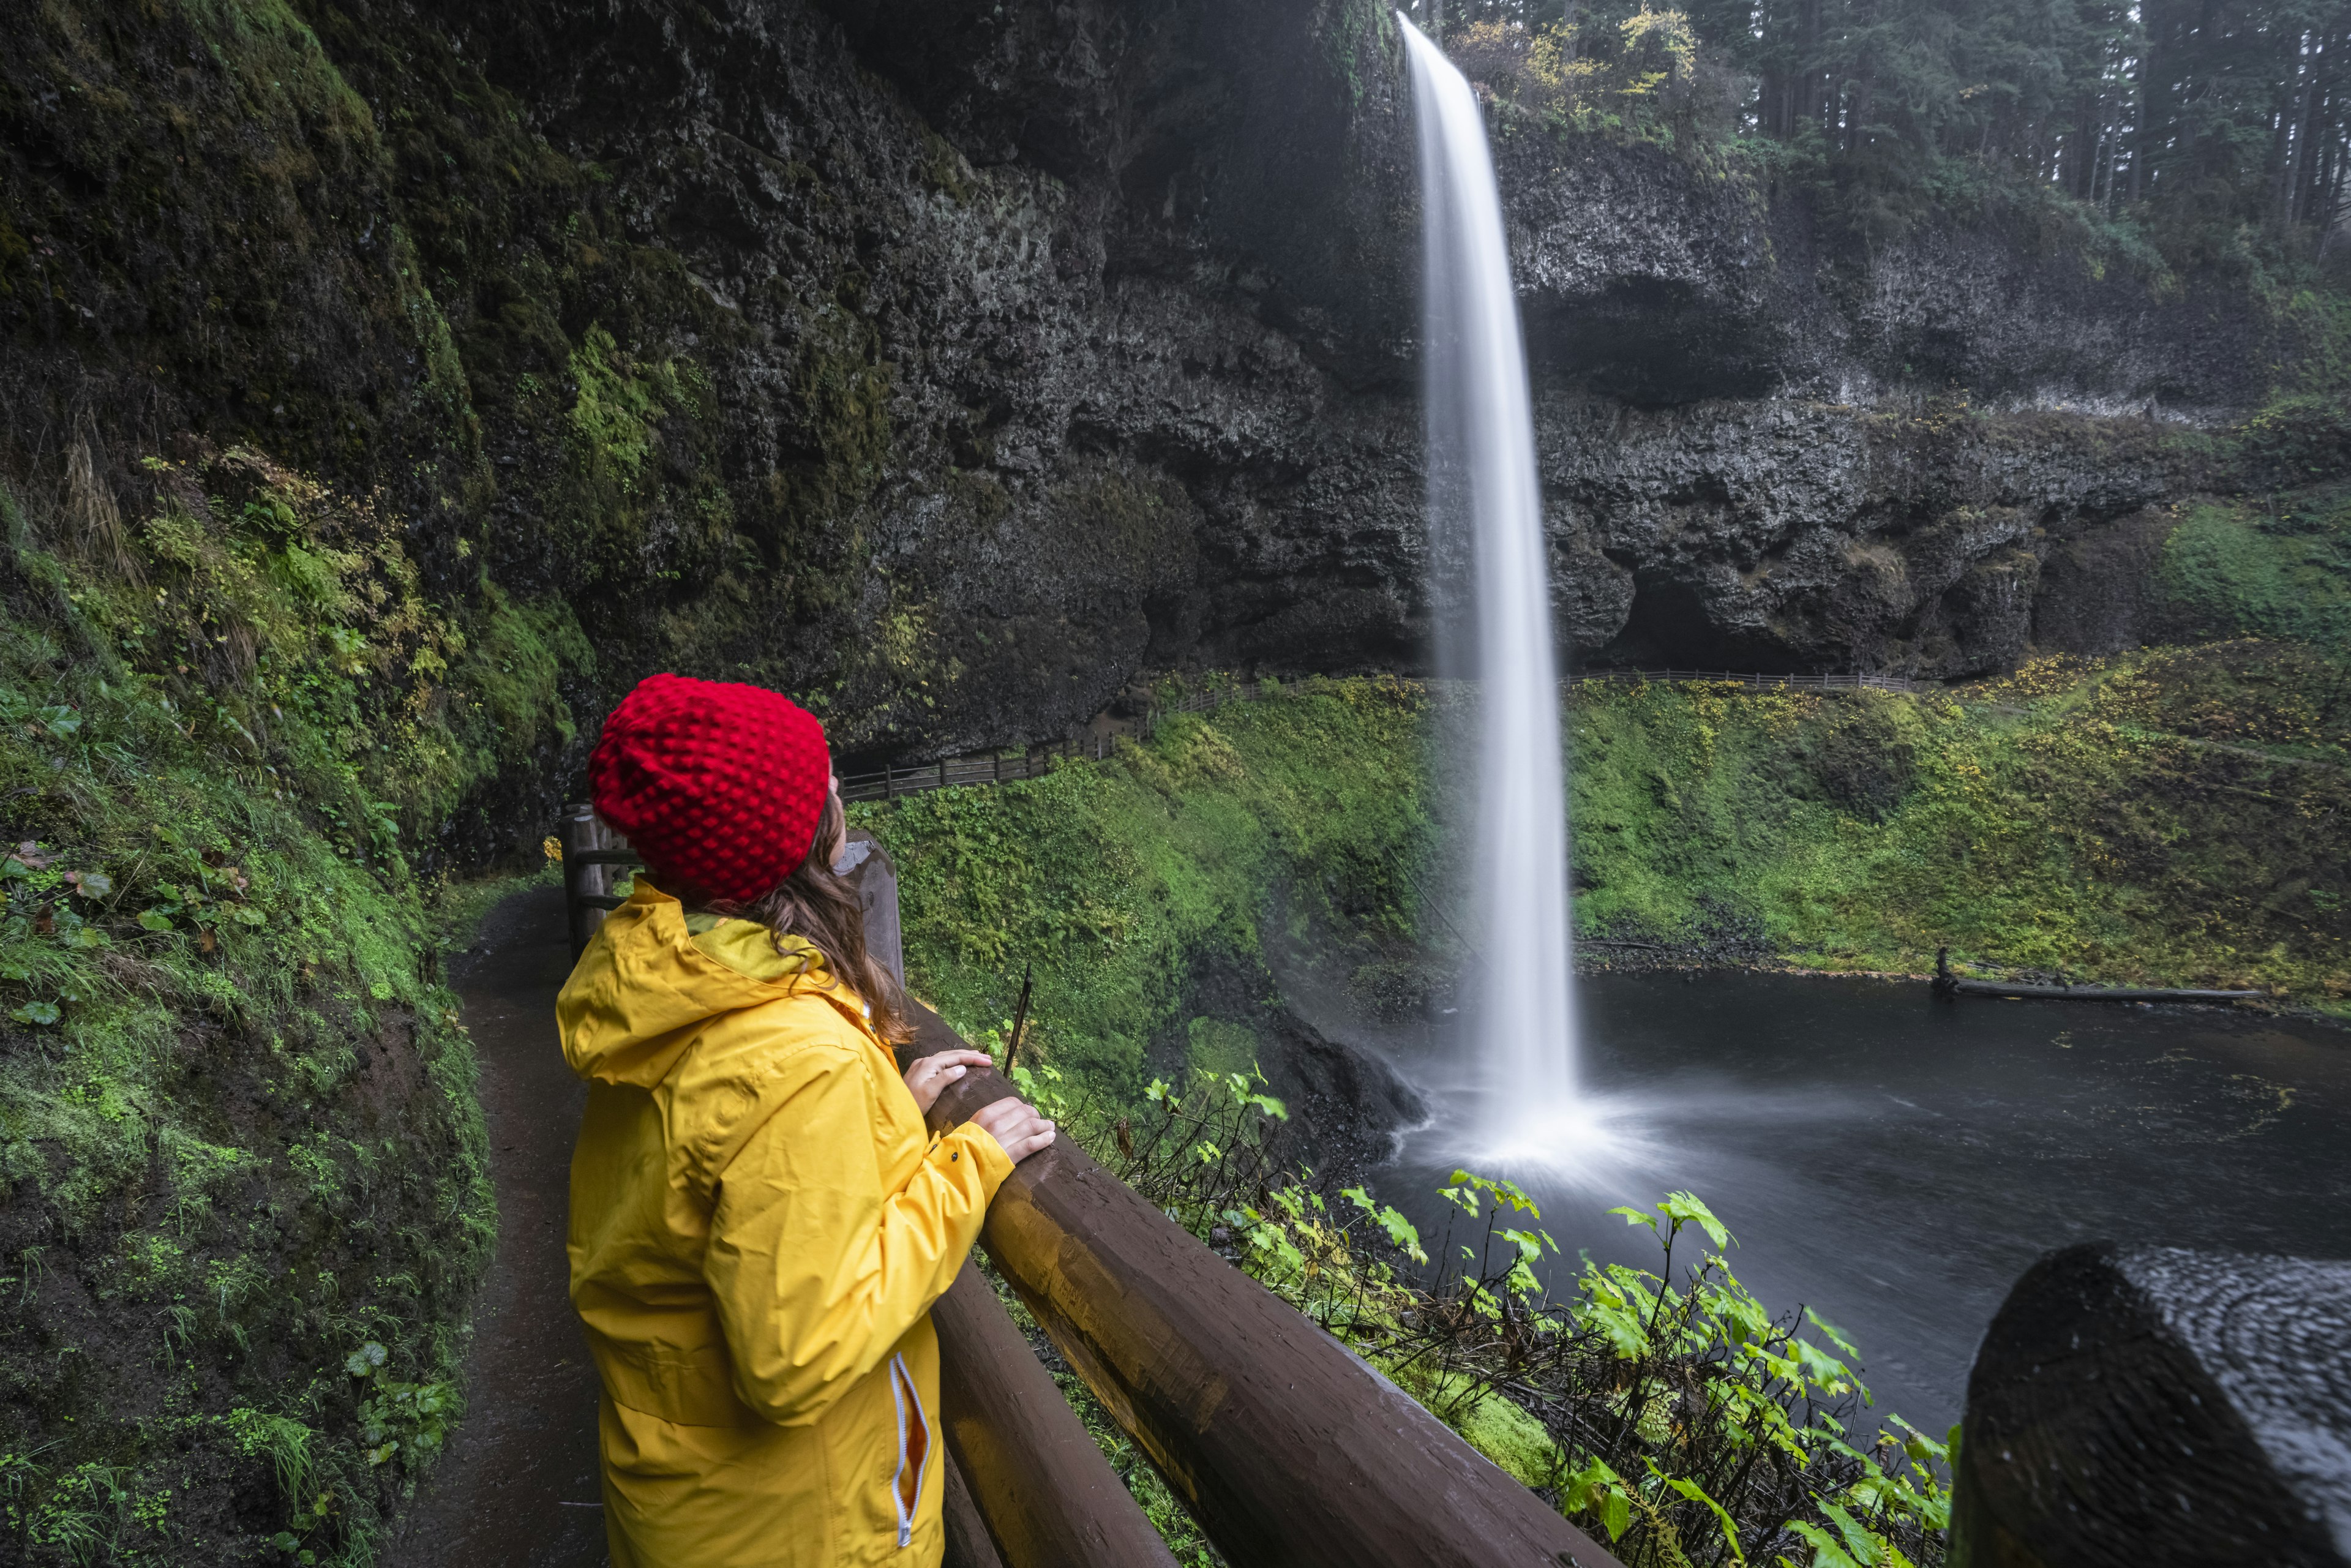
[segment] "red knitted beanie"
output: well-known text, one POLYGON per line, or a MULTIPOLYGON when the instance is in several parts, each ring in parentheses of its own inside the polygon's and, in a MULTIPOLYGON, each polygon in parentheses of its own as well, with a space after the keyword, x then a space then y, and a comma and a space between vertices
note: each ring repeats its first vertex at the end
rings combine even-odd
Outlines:
POLYGON ((830 757, 820 721, 780 694, 750 685, 712 682, 664 674, 646 678, 611 712, 589 763, 594 809, 643 856, 658 884, 690 888, 716 898, 748 901, 771 891, 806 859, 830 789, 830 757))

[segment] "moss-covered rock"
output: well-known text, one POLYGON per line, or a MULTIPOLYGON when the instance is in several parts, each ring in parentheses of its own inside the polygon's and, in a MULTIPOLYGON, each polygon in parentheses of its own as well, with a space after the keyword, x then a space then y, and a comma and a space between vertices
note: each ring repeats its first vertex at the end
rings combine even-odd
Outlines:
POLYGON ((0 1262, 16 1306, 0 1327, 0 1452, 11 1482, 0 1516, 10 1552, 32 1562, 248 1562, 276 1541, 323 1561, 359 1561, 457 1419, 465 1309, 495 1228, 471 1051, 439 974, 421 867, 460 804, 504 772, 542 771, 576 726, 559 687, 587 654, 567 610, 492 593, 465 617, 426 598, 397 512, 238 450, 151 465, 152 507, 126 516, 75 491, 55 505, 1 485, 0 776, 8 779, 0 894, 0 1262))

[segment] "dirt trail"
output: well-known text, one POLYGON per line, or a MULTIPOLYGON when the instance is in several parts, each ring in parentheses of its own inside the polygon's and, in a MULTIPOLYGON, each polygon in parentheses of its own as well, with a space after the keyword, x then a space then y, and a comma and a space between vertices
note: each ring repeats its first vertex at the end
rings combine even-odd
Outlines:
POLYGON ((559 888, 531 889, 502 902, 486 920, 475 947, 451 966, 475 1049, 499 1213, 497 1249, 475 1312, 475 1335, 466 1368, 468 1417, 400 1524, 383 1560, 393 1568, 594 1568, 607 1562, 597 1469, 596 1418, 599 1384, 568 1301, 564 1240, 569 1162, 585 1089, 563 1064, 556 1035, 552 1001, 570 967, 559 888))

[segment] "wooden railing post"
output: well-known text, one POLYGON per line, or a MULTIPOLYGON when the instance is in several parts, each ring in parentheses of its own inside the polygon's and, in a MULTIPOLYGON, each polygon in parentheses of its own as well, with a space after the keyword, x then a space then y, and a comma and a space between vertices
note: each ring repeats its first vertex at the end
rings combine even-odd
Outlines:
POLYGON ((2044 1256, 2015 1286, 1988 1331, 1972 1369, 1957 1468, 1949 1568, 2341 1568, 2351 1560, 2351 1261, 2242 1256, 2090 1243, 2044 1256))
MULTIPOLYGON (((990 1207, 983 1239, 993 1262, 1114 1418, 1142 1446, 1234 1568, 1616 1568, 1614 1559, 1528 1489, 1497 1468, 1356 1354, 1199 1242, 1065 1138, 1017 1167, 990 1207)), ((935 1131, 950 1127, 1011 1089, 993 1070, 976 1070, 940 1096, 928 1118, 935 1131)), ((916 1009, 917 1049, 927 1053, 962 1043, 929 1009, 916 1009)))
POLYGON ((569 934, 574 958, 583 950, 605 912, 583 903, 586 898, 601 895, 610 883, 605 866, 590 862, 586 852, 602 847, 602 830, 590 803, 577 802, 567 805, 558 825, 558 836, 563 853, 562 867, 569 934))
POLYGON ((642 860, 582 803, 569 805, 558 823, 558 836, 563 851, 563 873, 568 925, 573 956, 576 961, 610 909, 623 902, 609 894, 614 868, 640 866, 642 860))

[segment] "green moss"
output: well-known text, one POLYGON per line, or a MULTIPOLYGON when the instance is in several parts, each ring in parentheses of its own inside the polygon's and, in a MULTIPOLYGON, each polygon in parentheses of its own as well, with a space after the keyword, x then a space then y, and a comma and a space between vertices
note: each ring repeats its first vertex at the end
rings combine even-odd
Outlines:
POLYGON ((970 205, 976 197, 979 176, 960 152, 926 124, 919 127, 923 155, 924 178, 936 190, 959 205, 970 205))
POLYGON ((247 1556, 261 1545, 246 1498, 276 1494, 261 1538, 284 1529, 321 1560, 359 1562, 454 1415, 462 1314, 495 1227, 472 1053, 431 956, 479 913, 462 892, 428 915, 410 859, 471 790, 572 729, 557 683, 589 662, 567 607, 491 592, 462 619, 425 596, 401 517, 238 448, 196 465, 150 463, 158 499, 114 552, 67 558, 38 548, 58 527, 0 486, 9 549, 0 565, 0 782, 10 854, 0 871, 0 1179, 8 1184, 0 1265, 23 1308, 0 1335, 0 1452, 24 1459, 1 1506, 10 1526, 62 1544, 83 1520, 125 1561, 162 1551, 121 1510, 89 1511, 88 1467, 102 1464, 126 1496, 175 1491, 169 1533, 183 1549, 247 1556), (255 1434, 308 1432, 299 1479, 255 1434))
POLYGON ((1186 973, 1207 954, 1228 954, 1254 967, 1266 919, 1396 936, 1412 927, 1408 872, 1426 855, 1428 829, 1417 765, 1422 710, 1415 692, 1392 682, 1323 682, 1308 696, 1169 720, 1148 745, 1123 744, 1114 762, 1063 765, 1045 779, 1012 785, 936 791, 852 810, 889 845, 902 865, 910 982, 955 1021, 973 1031, 1010 1016, 1024 964, 1035 963, 1039 1048, 1113 1092, 1136 1091, 1147 1077, 1146 1044, 1179 1019, 1186 973))
POLYGON ((462 653, 452 672, 452 684, 471 699, 459 726, 476 754, 470 774, 476 778, 530 759, 539 745, 569 746, 578 731, 570 707, 559 693, 563 683, 593 677, 596 657, 568 601, 553 598, 518 603, 494 583, 485 586, 481 609, 469 619, 462 653))
POLYGON ((787 512, 830 517, 862 501, 880 482, 893 440, 888 408, 893 388, 893 366, 879 358, 879 334, 858 311, 865 280, 853 273, 841 279, 836 301, 824 304, 804 321, 802 340, 794 370, 794 392, 806 425, 801 443, 815 455, 779 471, 778 499, 787 512))
MULTIPOLYGON (((1731 934, 1804 967, 1921 972, 1946 944, 1959 959, 2117 980, 2273 988, 2301 1005, 2351 1010, 2351 679, 2341 664, 2300 643, 2241 641, 2089 663, 2043 663, 2009 680, 1945 696, 1754 691, 1712 684, 1580 685, 1570 707, 1578 925, 1588 934, 1668 942, 1731 934)), ((1428 959, 1456 962, 1458 942, 1421 900, 1441 839, 1421 760, 1440 732, 1424 703, 1405 689, 1330 682, 1311 695, 1166 721, 1155 739, 1026 784, 944 790, 852 810, 888 843, 904 869, 909 975, 916 988, 967 1030, 1008 1017, 1023 965, 1036 963, 1040 1049, 1108 1093, 1129 1094, 1146 1076, 1149 1042, 1171 1032, 1186 1053, 1237 1056, 1235 1026, 1185 1011, 1186 978, 1212 958, 1259 974, 1267 939, 1317 942, 1375 1007, 1428 959)))
POLYGON ((1263 1047, 1257 1031, 1245 1025, 1204 1016, 1192 1019, 1186 1026, 1187 1056, 1190 1068, 1221 1077, 1235 1074, 1249 1075, 1259 1064, 1263 1047))
MULTIPOLYGON (((215 63, 237 83, 241 105, 249 120, 287 126, 303 125, 341 144, 350 156, 372 161, 380 151, 373 114, 329 58, 311 27, 283 0, 186 0, 181 9, 204 37, 215 63)), ((297 166, 284 171, 292 178, 316 177, 319 170, 297 166)), ((301 140, 282 144, 298 160, 303 157, 301 140)))
POLYGON ((2245 503, 2209 503, 2195 507, 2166 540, 2160 569, 2161 580, 2171 600, 2207 634, 2243 633, 2296 638, 2351 653, 2351 490, 2306 493, 2273 509, 2245 503))
POLYGON ((590 325, 569 360, 569 373, 578 391, 566 419, 569 468, 556 488, 569 513, 558 538, 576 554, 575 570, 596 580, 637 584, 679 580, 705 562, 713 547, 733 536, 733 505, 716 470, 716 404, 705 373, 687 357, 630 355, 601 325, 590 325), (691 476, 682 485, 663 479, 664 467, 684 469, 691 476))
POLYGON ((1565 1458, 1539 1420, 1505 1396, 1489 1392, 1463 1406, 1462 1395, 1469 1381, 1459 1375, 1440 1372, 1421 1362, 1390 1367, 1401 1386, 1421 1404, 1437 1413, 1476 1449, 1530 1489, 1556 1484, 1565 1458))
POLYGON ((2351 998, 2351 931, 2339 915, 2346 848, 2333 801, 2351 796, 2351 699, 2340 664, 2294 644, 2236 643, 2084 664, 2049 662, 1954 697, 1755 693, 1701 685, 1580 688, 1573 715, 1579 921, 1586 929, 1671 936, 1719 921, 1741 924, 1797 961, 1820 967, 1921 970, 1946 942, 1962 958, 2158 983, 2269 986, 2316 1006, 2351 998), (1875 757, 1883 766, 1857 810, 1850 769, 1875 757), (1829 737, 1857 727, 1861 737, 1842 751, 1829 737))

